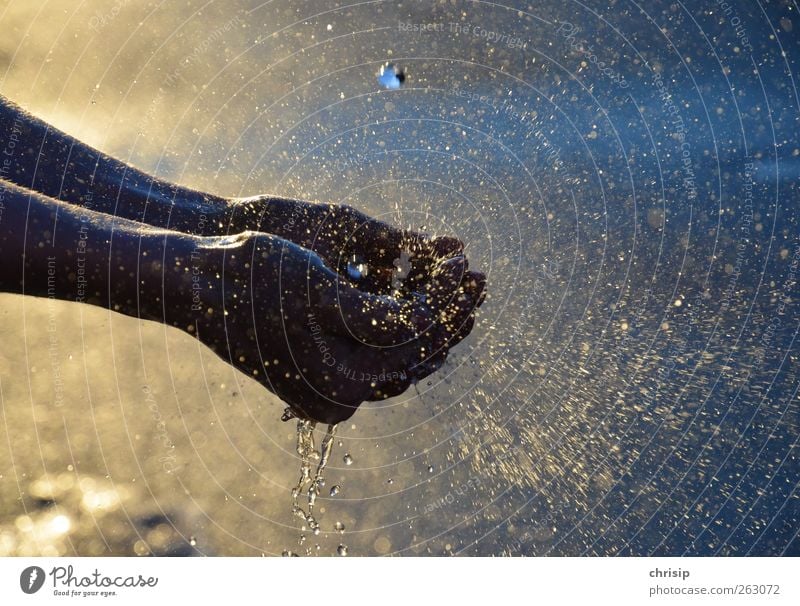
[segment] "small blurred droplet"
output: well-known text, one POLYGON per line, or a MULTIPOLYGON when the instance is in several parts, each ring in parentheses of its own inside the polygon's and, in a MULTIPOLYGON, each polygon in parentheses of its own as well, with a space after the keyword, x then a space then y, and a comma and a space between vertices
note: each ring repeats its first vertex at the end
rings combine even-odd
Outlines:
POLYGON ((388 63, 381 67, 378 77, 379 84, 385 88, 390 89, 399 89, 405 81, 406 76, 403 70, 398 68, 393 63, 388 63))
POLYGON ((340 486, 336 485, 335 485, 331 487, 330 492, 330 496, 336 496, 341 491, 340 486))
POLYGON ((359 256, 354 255, 348 260, 347 269, 347 275, 351 280, 358 281, 367 276, 369 272, 369 267, 359 256))
POLYGON ((352 465, 353 461, 353 459, 349 453, 348 453, 344 455, 343 460, 346 465, 352 465))
POLYGON ((337 553, 341 556, 347 556, 348 552, 348 550, 347 546, 343 545, 339 545, 337 549, 337 553))
POLYGON ((345 526, 342 522, 338 521, 334 524, 334 529, 341 534, 343 534, 345 530, 345 526))

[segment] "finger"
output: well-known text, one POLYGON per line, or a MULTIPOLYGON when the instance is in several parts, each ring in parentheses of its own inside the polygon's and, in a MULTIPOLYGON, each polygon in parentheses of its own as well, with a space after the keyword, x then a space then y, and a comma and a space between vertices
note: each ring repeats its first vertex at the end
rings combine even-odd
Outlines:
POLYGON ((338 335, 348 335, 366 344, 377 346, 395 346, 412 341, 432 323, 431 313, 420 302, 375 295, 360 290, 340 279, 337 289, 325 289, 318 296, 316 310, 326 325, 325 329, 338 335))
POLYGON ((486 285, 487 279, 484 273, 472 271, 467 271, 464 276, 462 283, 463 290, 472 298, 475 303, 475 307, 480 307, 485 299, 486 293, 486 285))
POLYGON ((373 389, 373 394, 370 398, 371 401, 382 400, 399 395, 406 391, 412 382, 413 376, 404 366, 401 371, 395 372, 395 376, 385 381, 373 389))
POLYGON ((440 369, 446 360, 449 351, 446 347, 438 353, 427 358, 421 360, 409 369, 410 374, 414 376, 412 382, 418 382, 426 378, 440 369))
POLYGON ((432 279, 425 287, 425 292, 430 298, 430 303, 434 309, 444 309, 455 296, 458 292, 466 272, 467 262, 466 258, 462 256, 458 256, 447 260, 439 265, 435 270, 433 274, 432 279))
POLYGON ((457 256, 463 254, 464 250, 464 243, 460 240, 456 238, 447 236, 441 236, 435 238, 428 243, 433 256, 440 258, 448 258, 457 256))
POLYGON ((450 349, 459 343, 470 334, 474 326, 475 320, 475 315, 470 315, 459 327, 453 335, 449 338, 448 347, 450 349))

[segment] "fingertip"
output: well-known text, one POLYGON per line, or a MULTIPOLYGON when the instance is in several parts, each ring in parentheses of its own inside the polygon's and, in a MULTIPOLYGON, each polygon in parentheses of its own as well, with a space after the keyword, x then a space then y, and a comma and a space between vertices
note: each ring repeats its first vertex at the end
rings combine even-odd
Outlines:
POLYGON ((443 258, 447 258, 459 255, 464 252, 464 243, 460 239, 449 236, 440 236, 431 240, 430 244, 432 249, 436 256, 443 258))
POLYGON ((462 284, 464 291, 470 295, 475 302, 475 307, 480 307, 485 299, 486 293, 486 288, 487 280, 486 275, 481 272, 469 271, 465 275, 462 284))
POLYGON ((467 262, 465 257, 461 256, 456 256, 440 264, 436 269, 429 287, 429 292, 432 297, 434 306, 437 308, 445 307, 453 298, 466 272, 467 262))

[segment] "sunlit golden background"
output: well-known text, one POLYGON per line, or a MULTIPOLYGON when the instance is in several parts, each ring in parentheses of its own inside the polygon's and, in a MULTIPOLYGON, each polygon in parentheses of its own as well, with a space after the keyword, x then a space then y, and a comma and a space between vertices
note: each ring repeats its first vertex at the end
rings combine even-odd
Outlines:
POLYGON ((797 324, 796 286, 788 277, 797 246, 797 183, 773 178, 797 172, 797 106, 790 85, 800 21, 788 2, 775 4, 767 16, 747 2, 736 8, 753 44, 754 62, 713 2, 657 3, 650 14, 622 1, 585 9, 561 3, 369 2, 346 7, 334 2, 0 0, 0 94, 94 147, 161 177, 229 197, 269 193, 348 204, 406 225, 465 238, 473 265, 489 273, 490 294, 473 335, 453 352, 447 367, 413 391, 382 405, 366 406, 341 428, 326 482, 342 491, 320 502, 321 535, 301 538, 289 495, 299 472, 293 423, 280 423, 282 403, 180 332, 88 307, 0 294, 0 555, 269 554, 367 554, 690 554, 797 553, 797 346, 791 335, 797 324), (668 88, 688 126, 697 197, 685 189, 681 151, 657 82, 668 88), (741 134, 758 162, 753 227, 742 227, 741 134), (387 61, 407 70, 406 84, 397 91, 382 89, 375 77, 387 61), (398 23, 441 23, 442 31, 408 33, 398 23), (780 330, 765 340, 766 327, 786 297, 780 330), (453 23, 506 37, 504 42, 450 27, 453 23), (575 38, 594 44, 595 61, 575 47, 575 38), (579 26, 572 40, 558 28, 570 20, 579 26), (744 267, 736 267, 739 243, 748 247, 744 267))

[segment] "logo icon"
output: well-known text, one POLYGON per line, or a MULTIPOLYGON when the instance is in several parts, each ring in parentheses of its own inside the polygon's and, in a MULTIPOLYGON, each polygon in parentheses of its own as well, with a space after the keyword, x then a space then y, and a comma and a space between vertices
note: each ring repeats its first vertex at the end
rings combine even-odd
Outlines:
POLYGON ((37 566, 30 566, 23 570, 20 576, 20 586, 23 592, 27 594, 33 594, 40 590, 44 583, 45 579, 45 574, 43 569, 37 566))

